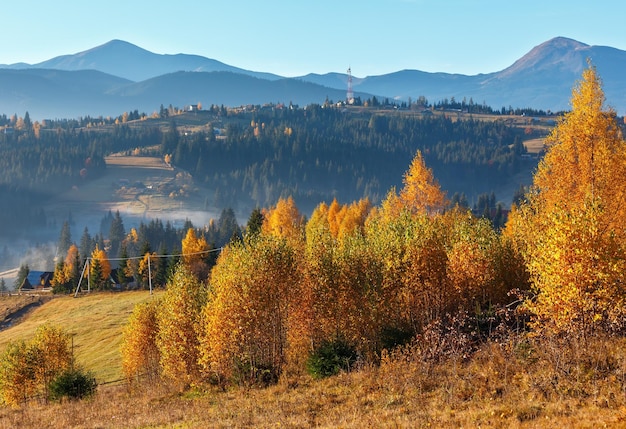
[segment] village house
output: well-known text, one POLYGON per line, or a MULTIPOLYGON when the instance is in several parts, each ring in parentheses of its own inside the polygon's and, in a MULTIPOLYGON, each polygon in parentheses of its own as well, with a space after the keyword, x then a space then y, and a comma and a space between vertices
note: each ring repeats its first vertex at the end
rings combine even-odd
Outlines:
POLYGON ((51 291, 52 286, 51 282, 55 273, 47 271, 30 271, 28 275, 24 280, 19 288, 20 292, 47 292, 51 291))

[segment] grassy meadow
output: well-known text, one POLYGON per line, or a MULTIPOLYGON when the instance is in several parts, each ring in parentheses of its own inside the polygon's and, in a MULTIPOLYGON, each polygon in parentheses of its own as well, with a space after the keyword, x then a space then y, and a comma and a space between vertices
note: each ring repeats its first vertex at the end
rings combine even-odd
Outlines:
MULTIPOLYGON (((37 327, 47 322, 62 328, 73 337, 74 353, 77 363, 93 373, 99 383, 107 383, 122 379, 122 373, 119 349, 122 329, 136 304, 153 298, 158 292, 151 296, 147 290, 119 293, 101 293, 81 294, 75 299, 73 295, 56 297, 35 308, 13 326, 0 332, 0 353, 9 341, 27 340, 33 337, 37 327)), ((27 296, 2 296, 0 300, 0 309, 12 302, 29 302, 31 298, 27 296)))

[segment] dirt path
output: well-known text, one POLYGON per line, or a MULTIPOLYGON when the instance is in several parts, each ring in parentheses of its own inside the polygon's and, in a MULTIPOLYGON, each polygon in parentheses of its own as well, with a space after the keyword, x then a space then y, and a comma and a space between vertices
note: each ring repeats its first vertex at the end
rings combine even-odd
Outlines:
POLYGON ((49 301, 54 297, 48 296, 37 296, 35 300, 27 304, 20 308, 14 309, 8 313, 4 315, 4 319, 0 321, 0 331, 1 331, 10 327, 17 323, 24 317, 36 308, 49 301))

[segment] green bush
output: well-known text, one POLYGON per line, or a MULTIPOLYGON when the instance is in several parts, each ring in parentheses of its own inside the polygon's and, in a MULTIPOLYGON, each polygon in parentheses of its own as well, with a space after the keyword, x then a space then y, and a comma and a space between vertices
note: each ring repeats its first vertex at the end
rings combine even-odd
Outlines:
POLYGON ((81 399, 89 397, 95 393, 97 383, 95 379, 91 374, 80 369, 68 369, 55 378, 50 384, 49 391, 50 399, 59 401, 64 398, 73 399, 81 399))
POLYGON ((341 370, 348 371, 356 361, 357 355, 356 350, 343 339, 339 338, 332 341, 324 341, 309 357, 307 363, 307 369, 310 375, 318 379, 332 376, 338 374, 341 370))

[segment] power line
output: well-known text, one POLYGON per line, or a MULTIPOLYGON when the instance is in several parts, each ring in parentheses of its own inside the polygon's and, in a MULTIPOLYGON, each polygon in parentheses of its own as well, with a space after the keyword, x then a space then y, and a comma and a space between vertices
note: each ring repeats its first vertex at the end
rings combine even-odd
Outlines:
MULTIPOLYGON (((153 254, 148 252, 145 254, 149 254, 151 258, 166 258, 173 257, 190 256, 202 254, 206 254, 221 251, 223 250, 223 247, 219 247, 221 248, 212 249, 204 251, 187 253, 175 254, 171 254, 165 255, 153 254)), ((146 255, 140 256, 120 258, 107 258, 107 260, 112 261, 130 260, 143 259, 146 255)), ((87 257, 85 261, 95 258, 87 257)))
MULTIPOLYGON (((152 295, 152 280, 150 259, 155 258, 160 258, 181 257, 199 255, 222 251, 223 247, 207 250, 203 251, 177 254, 162 255, 147 253, 143 256, 119 258, 106 258, 107 260, 112 261, 132 260, 143 259, 148 255, 148 277, 150 294, 152 295)), ((88 292, 90 292, 90 261, 94 259, 99 260, 101 259, 99 258, 86 257, 81 275, 75 291, 74 297, 77 297, 86 270, 87 274, 88 292)))

